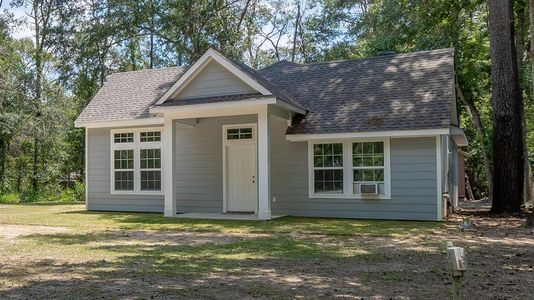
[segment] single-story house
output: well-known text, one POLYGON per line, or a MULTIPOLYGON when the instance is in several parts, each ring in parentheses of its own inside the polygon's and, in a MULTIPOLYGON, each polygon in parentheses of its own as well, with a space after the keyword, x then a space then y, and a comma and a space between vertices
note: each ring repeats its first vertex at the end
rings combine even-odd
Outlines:
POLYGON ((220 214, 249 213, 250 218, 265 220, 282 215, 354 218, 423 220, 442 220, 448 210, 458 199, 458 147, 467 143, 464 133, 459 127, 455 91, 454 49, 445 49, 334 62, 303 64, 281 61, 259 70, 229 59, 210 48, 206 53, 190 66, 123 72, 110 75, 103 86, 78 117, 75 124, 86 129, 86 205, 88 210, 109 211, 161 212, 168 217, 178 217, 188 213, 220 214))

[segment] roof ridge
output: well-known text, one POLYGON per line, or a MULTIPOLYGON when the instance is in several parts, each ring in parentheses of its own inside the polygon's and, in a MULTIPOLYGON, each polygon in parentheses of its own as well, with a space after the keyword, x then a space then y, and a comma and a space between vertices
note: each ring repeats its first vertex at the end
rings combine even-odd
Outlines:
MULTIPOLYGON (((291 63, 298 66, 307 66, 325 64, 329 64, 349 62, 358 61, 372 60, 379 59, 393 58, 412 57, 419 55, 426 54, 430 54, 428 53, 434 54, 443 53, 453 51, 454 53, 454 48, 444 48, 428 50, 414 52, 402 53, 391 55, 375 56, 350 59, 339 60, 323 62, 307 63, 291 63)), ((264 70, 268 68, 277 64, 277 62, 261 70, 264 70)))
POLYGON ((274 67, 278 65, 284 64, 297 65, 298 65, 297 63, 288 61, 289 60, 283 59, 282 59, 262 68, 255 70, 258 71, 264 71, 274 67))
POLYGON ((302 108, 300 109, 306 110, 307 108, 300 103, 282 89, 278 87, 275 83, 270 80, 259 71, 261 70, 257 70, 239 61, 226 58, 228 60, 232 63, 242 71, 246 73, 250 76, 257 82, 261 85, 265 85, 266 83, 271 86, 265 86, 265 88, 277 96, 283 101, 289 101, 293 103, 288 103, 296 106, 302 108))
POLYGON ((109 74, 112 75, 121 75, 133 73, 150 72, 158 71, 162 71, 172 69, 184 69, 187 67, 183 66, 173 66, 171 67, 156 68, 150 69, 136 70, 126 71, 116 72, 109 74))

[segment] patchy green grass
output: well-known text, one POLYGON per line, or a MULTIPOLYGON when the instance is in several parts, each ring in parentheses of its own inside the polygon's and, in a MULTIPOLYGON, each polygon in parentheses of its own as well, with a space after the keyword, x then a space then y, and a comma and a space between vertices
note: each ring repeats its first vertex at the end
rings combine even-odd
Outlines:
MULTIPOLYGON (((416 298, 441 299, 450 289, 444 249, 445 242, 453 239, 455 244, 467 248, 474 274, 488 274, 507 283, 494 290, 491 298, 505 298, 513 293, 518 298, 526 299, 531 293, 527 285, 520 284, 529 274, 533 247, 530 233, 524 233, 513 239, 506 239, 493 227, 478 234, 459 233, 456 225, 449 226, 445 223, 309 218, 288 217, 269 221, 192 220, 165 218, 160 214, 89 212, 81 204, 8 204, 0 207, 0 298, 31 299, 131 298, 140 299, 206 299, 229 299, 360 298, 416 298)), ((489 278, 470 276, 466 293, 478 298, 486 298, 489 278)))
POLYGON ((340 236, 398 236, 414 234, 425 234, 441 228, 443 224, 436 222, 363 220, 342 219, 287 217, 270 221, 199 220, 165 218, 160 214, 135 213, 97 212, 86 211, 84 205, 37 204, 0 205, 0 223, 11 224, 62 226, 78 229, 122 229, 155 230, 236 233, 295 233, 322 234, 340 236))

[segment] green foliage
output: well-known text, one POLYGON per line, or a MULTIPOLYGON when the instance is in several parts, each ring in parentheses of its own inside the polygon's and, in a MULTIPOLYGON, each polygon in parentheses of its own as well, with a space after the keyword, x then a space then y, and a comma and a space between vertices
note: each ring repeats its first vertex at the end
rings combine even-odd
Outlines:
MULTIPOLYGON (((458 103, 462 126, 465 130, 471 145, 466 149, 471 155, 466 165, 476 197, 483 197, 488 189, 482 152, 491 153, 490 55, 485 0, 312 0, 308 1, 258 0, 217 1, 204 0, 168 1, 156 0, 122 1, 117 0, 97 1, 89 5, 83 1, 67 1, 13 0, 13 6, 24 9, 41 22, 39 37, 16 39, 11 29, 25 22, 6 11, 0 12, 0 193, 18 193, 23 201, 39 201, 53 197, 62 197, 60 183, 73 173, 83 176, 85 130, 74 128, 73 121, 104 83, 107 76, 113 72, 191 64, 209 47, 214 47, 228 56, 258 68, 283 59, 298 62, 317 62, 374 56, 384 51, 405 52, 450 47, 456 48, 456 71, 459 84, 467 101, 478 109, 483 127, 483 134, 478 133, 462 103, 458 103), (32 10, 33 4, 41 5, 41 10, 32 10)), ((529 67, 531 58, 526 54, 521 66, 521 84, 525 93, 525 109, 527 116, 527 136, 530 158, 534 159, 534 106, 531 88, 532 71, 529 67)), ((518 21, 525 14, 527 1, 516 1, 518 21)), ((526 39, 530 33, 524 28, 518 35, 526 39)))
POLYGON ((0 204, 9 204, 20 203, 20 198, 18 194, 14 193, 9 193, 11 194, 0 194, 0 204))
POLYGON ((86 198, 85 189, 85 185, 82 183, 78 181, 75 181, 72 189, 73 195, 73 200, 79 202, 85 202, 86 198))

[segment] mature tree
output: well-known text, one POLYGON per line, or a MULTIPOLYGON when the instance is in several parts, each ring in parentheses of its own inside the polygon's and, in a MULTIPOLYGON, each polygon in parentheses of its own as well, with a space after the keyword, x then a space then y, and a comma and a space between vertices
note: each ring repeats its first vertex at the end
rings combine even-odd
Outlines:
POLYGON ((328 59, 336 52, 346 57, 361 56, 373 56, 384 51, 405 52, 450 47, 454 47, 456 51, 457 95, 464 108, 461 112, 464 116, 462 125, 465 129, 470 141, 468 149, 473 155, 468 159, 468 170, 472 184, 478 197, 486 196, 491 199, 492 184, 491 127, 490 85, 489 50, 487 39, 486 10, 484 0, 472 1, 468 0, 452 1, 445 0, 428 2, 423 0, 386 0, 358 1, 345 1, 340 9, 330 8, 325 10, 327 16, 316 20, 331 20, 325 24, 344 24, 344 26, 337 25, 331 27, 338 28, 348 27, 348 35, 353 36, 356 43, 352 45, 348 44, 345 48, 335 47, 338 51, 329 50, 328 59), (361 15, 357 22, 349 23, 347 16, 355 11, 361 15))
POLYGON ((514 35, 513 5, 511 0, 488 0, 489 24, 491 50, 493 125, 493 158, 494 176, 492 212, 496 213, 507 212, 519 212, 523 202, 524 170, 524 155, 522 113, 522 94, 520 89, 514 35))

